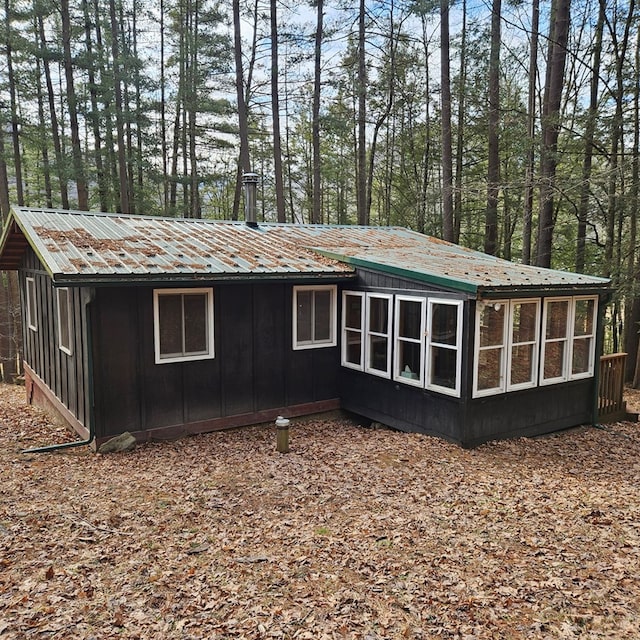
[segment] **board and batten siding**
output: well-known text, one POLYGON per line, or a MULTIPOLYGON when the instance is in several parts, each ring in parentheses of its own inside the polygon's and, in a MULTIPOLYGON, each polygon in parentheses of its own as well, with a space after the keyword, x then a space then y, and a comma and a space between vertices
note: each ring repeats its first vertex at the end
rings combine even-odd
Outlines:
POLYGON ((246 416, 236 424, 249 424, 261 419, 261 411, 333 401, 337 407, 339 355, 338 347, 302 350, 292 350, 292 283, 218 284, 202 281, 196 287, 213 286, 214 322, 214 359, 155 364, 154 352, 153 287, 99 287, 92 305, 95 379, 96 435, 98 439, 125 431, 153 437, 174 436, 206 429, 204 424, 234 426, 224 418, 246 416))
POLYGON ((56 287, 33 251, 29 249, 24 258, 19 273, 20 281, 24 350, 24 360, 59 400, 84 427, 89 428, 91 417, 88 324, 86 305, 90 290, 82 287, 68 287, 71 305, 71 355, 59 349, 59 334, 56 287), (27 324, 26 278, 33 278, 34 282, 36 302, 34 312, 37 323, 36 330, 31 329, 27 324))

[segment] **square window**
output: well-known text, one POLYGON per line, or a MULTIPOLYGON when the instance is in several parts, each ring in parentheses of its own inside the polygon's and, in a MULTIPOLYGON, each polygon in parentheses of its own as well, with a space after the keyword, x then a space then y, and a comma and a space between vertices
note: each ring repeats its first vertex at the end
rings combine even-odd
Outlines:
POLYGON ((213 323, 213 292, 211 288, 205 289, 174 289, 154 290, 154 314, 155 360, 156 364, 214 358, 213 323))
POLYGON ((427 336, 427 353, 426 388, 457 397, 460 396, 461 362, 462 358, 462 316, 463 302, 446 300, 430 299, 428 303, 427 336))
POLYGON ((394 379, 400 382, 417 386, 424 386, 424 351, 425 315, 426 299, 407 296, 397 296, 395 303, 395 354, 394 379))
POLYGON ((300 286, 293 289, 293 350, 336 346, 337 342, 336 333, 337 316, 336 303, 336 293, 337 289, 335 285, 323 285, 319 286, 300 286))

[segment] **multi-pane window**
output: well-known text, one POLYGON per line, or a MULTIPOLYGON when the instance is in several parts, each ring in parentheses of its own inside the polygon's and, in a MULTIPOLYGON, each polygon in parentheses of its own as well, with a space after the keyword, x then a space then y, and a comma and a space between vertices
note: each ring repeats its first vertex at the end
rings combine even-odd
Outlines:
POLYGON ((426 387, 449 395, 460 396, 462 322, 462 301, 453 301, 430 299, 428 307, 427 340, 427 362, 426 387))
POLYGON ((37 331, 38 324, 37 321, 37 309, 36 294, 35 279, 31 277, 26 277, 26 305, 27 325, 30 330, 37 331))
POLYGON ((505 300, 478 304, 476 320, 476 358, 474 374, 474 395, 479 396, 492 394, 504 391, 505 379, 506 347, 506 329, 509 316, 509 302, 505 300))
POLYGON ((509 333, 510 339, 509 352, 507 389, 512 390, 528 388, 536 385, 537 379, 538 355, 539 320, 539 300, 515 300, 510 303, 509 333))
POLYGON ((597 304, 595 297, 551 298, 545 301, 543 323, 544 338, 542 347, 540 384, 550 384, 593 375, 595 352, 595 333, 597 304))
POLYGON ((343 334, 342 349, 342 365, 351 368, 362 370, 364 369, 364 349, 365 343, 363 337, 365 318, 365 293, 361 292, 348 292, 344 291, 342 299, 343 334))
POLYGON ((57 291, 58 330, 58 343, 60 350, 72 356, 72 322, 71 299, 71 295, 68 288, 59 288, 57 291))
POLYGON ((391 377, 391 335, 392 295, 368 293, 366 299, 366 350, 365 371, 372 374, 387 377, 391 377))
POLYGON ((595 298, 576 298, 574 302, 573 336, 572 347, 571 371, 570 378, 588 377, 593 373, 595 346, 596 305, 595 298))
POLYGON ((174 289, 154 290, 154 318, 155 360, 156 364, 182 361, 214 358, 213 321, 213 292, 211 288, 203 289, 174 289))
POLYGON ((399 381, 418 386, 423 386, 424 376, 424 367, 423 362, 424 354, 425 316, 425 299, 405 296, 397 296, 395 302, 395 352, 394 379, 399 381))
POLYGON ((293 305, 294 309, 293 330, 293 350, 333 346, 337 345, 336 330, 336 285, 321 285, 319 286, 299 286, 293 288, 293 305))

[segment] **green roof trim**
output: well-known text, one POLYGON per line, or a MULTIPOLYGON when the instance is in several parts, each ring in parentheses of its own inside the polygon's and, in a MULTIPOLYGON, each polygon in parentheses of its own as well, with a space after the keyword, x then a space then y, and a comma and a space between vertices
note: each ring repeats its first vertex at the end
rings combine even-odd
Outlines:
POLYGON ((431 274, 421 271, 417 271, 401 267, 389 265, 375 261, 371 261, 356 257, 352 257, 325 250, 315 249, 321 254, 328 258, 338 260, 357 267, 366 268, 376 271, 381 271, 388 274, 397 276, 448 288, 463 292, 476 294, 478 290, 478 286, 468 282, 458 280, 445 276, 431 274))

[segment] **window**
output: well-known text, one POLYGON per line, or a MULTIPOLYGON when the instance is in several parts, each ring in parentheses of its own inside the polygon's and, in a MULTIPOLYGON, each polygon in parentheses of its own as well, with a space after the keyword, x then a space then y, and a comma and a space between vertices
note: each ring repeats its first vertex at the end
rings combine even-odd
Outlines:
POLYGON ((366 297, 366 352, 365 371, 372 374, 391 378, 391 329, 392 295, 368 293, 366 297))
POLYGON ((343 366, 360 370, 364 370, 364 341, 363 337, 365 310, 365 294, 361 292, 345 292, 343 294, 342 314, 343 322, 342 356, 341 358, 343 366))
POLYGON ((27 325, 30 330, 37 331, 37 309, 36 296, 35 279, 32 277, 26 277, 26 305, 27 325))
POLYGON ((170 289, 154 290, 154 326, 155 360, 156 364, 194 360, 214 358, 213 304, 213 291, 210 287, 202 289, 170 289))
POLYGON ((321 286, 300 286, 294 287, 293 294, 293 350, 335 346, 337 342, 336 333, 336 285, 323 285, 321 286))
POLYGON ((509 346, 507 391, 533 387, 537 384, 539 329, 539 318, 540 300, 533 299, 531 300, 515 300, 510 302, 509 327, 510 342, 509 346))
POLYGON ((545 301, 543 322, 544 338, 542 347, 540 384, 549 384, 592 376, 594 367, 596 314, 597 306, 595 297, 576 297, 574 298, 554 298, 545 301))
POLYGON ((72 328, 71 324, 72 320, 71 296, 68 288, 59 288, 57 291, 58 330, 58 345, 61 350, 68 355, 72 355, 72 345, 71 341, 72 333, 72 328))
POLYGON ((576 298, 574 302, 574 312, 571 369, 570 379, 574 379, 591 376, 593 374, 595 350, 596 298, 576 298))
POLYGON ((426 387, 449 395, 460 396, 462 324, 462 314, 463 302, 432 299, 428 302, 427 341, 427 360, 426 387))
POLYGON ((476 351, 476 357, 474 371, 474 396, 480 396, 498 393, 505 391, 506 335, 506 329, 509 316, 509 301, 503 301, 478 302, 476 314, 476 333, 475 337, 476 351))
POLYGON ((405 296, 397 296, 395 300, 395 324, 394 339, 395 347, 394 380, 423 387, 424 381, 424 368, 423 364, 424 352, 425 319, 424 317, 425 299, 405 296))

